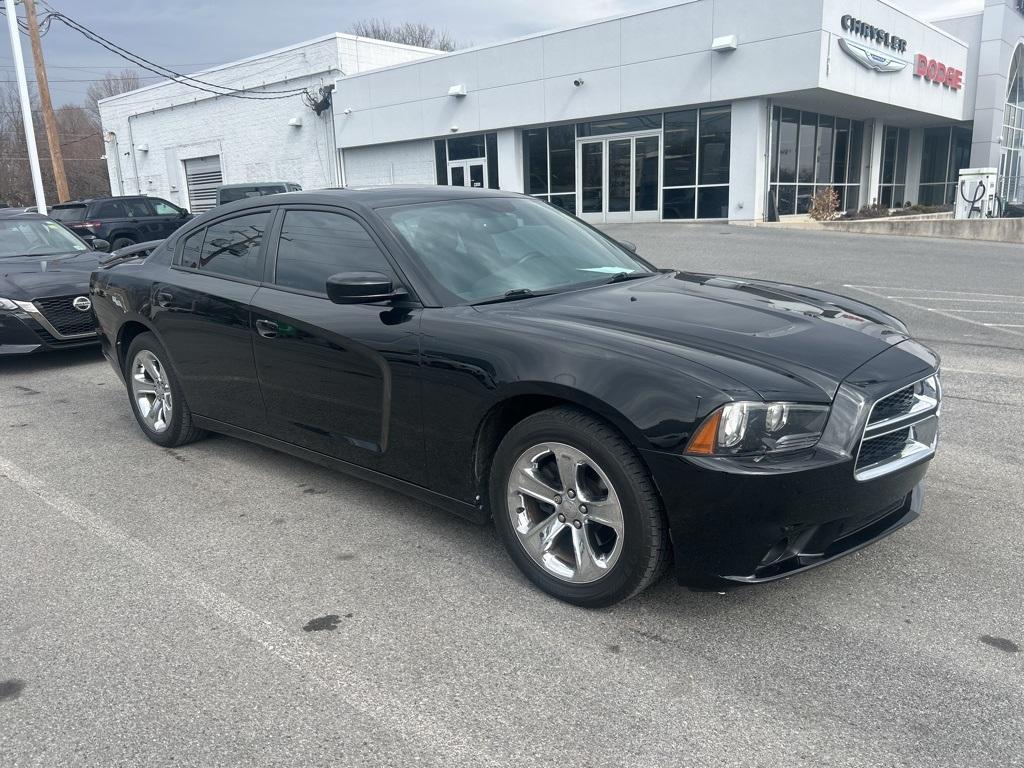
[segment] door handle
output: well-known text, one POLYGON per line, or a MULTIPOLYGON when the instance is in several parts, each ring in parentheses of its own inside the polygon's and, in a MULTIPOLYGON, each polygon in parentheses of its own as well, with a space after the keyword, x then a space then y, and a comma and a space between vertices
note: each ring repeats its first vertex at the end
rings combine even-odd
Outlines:
POLYGON ((258 319, 256 322, 256 327, 259 335, 265 338, 276 338, 279 330, 279 326, 276 322, 262 319, 258 319))
POLYGON ((155 297, 154 297, 158 305, 162 307, 166 307, 172 303, 174 298, 172 294, 166 291, 161 290, 156 292, 155 297))

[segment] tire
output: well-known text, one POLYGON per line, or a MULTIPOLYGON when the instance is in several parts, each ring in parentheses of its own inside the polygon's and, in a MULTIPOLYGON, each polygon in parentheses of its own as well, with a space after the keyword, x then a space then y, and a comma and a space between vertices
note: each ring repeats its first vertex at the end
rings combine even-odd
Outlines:
POLYGON ((114 239, 111 244, 111 252, 127 247, 131 246, 136 244, 136 240, 125 236, 121 236, 114 239))
POLYGON ((128 395, 133 413, 143 432, 151 441, 164 447, 178 447, 205 437, 205 431, 194 426, 191 414, 176 375, 168 363, 169 357, 163 346, 153 333, 145 332, 134 338, 127 351, 125 376, 128 395))
POLYGON ((490 504, 499 533, 512 560, 537 587, 560 600, 588 608, 606 607, 633 597, 661 578, 669 566, 671 550, 661 499, 648 472, 636 452, 617 430, 585 410, 567 406, 550 409, 526 418, 510 430, 495 452, 489 480, 490 504))

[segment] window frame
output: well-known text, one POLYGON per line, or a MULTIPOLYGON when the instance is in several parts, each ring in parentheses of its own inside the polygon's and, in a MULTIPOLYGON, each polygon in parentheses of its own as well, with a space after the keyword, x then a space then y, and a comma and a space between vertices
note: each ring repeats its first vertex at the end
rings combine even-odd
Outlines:
POLYGON ((390 248, 371 223, 357 211, 349 207, 304 203, 277 206, 273 225, 269 230, 267 249, 261 287, 298 295, 331 301, 325 292, 315 292, 277 284, 275 280, 281 233, 286 215, 290 211, 316 212, 347 216, 361 226, 368 234, 383 255, 398 281, 394 287, 400 287, 408 293, 411 300, 417 303, 421 303, 415 288, 410 282, 405 270, 401 268, 390 248))
POLYGON ((266 265, 268 261, 268 245, 279 215, 273 206, 265 206, 233 212, 209 222, 182 235, 176 243, 170 266, 172 270, 256 286, 262 285, 266 274, 266 265), (212 227, 235 219, 258 214, 265 214, 269 216, 267 228, 264 233, 257 258, 258 267, 255 272, 261 279, 252 279, 223 274, 215 271, 189 267, 182 265, 181 260, 186 242, 202 231, 204 246, 207 231, 212 227))

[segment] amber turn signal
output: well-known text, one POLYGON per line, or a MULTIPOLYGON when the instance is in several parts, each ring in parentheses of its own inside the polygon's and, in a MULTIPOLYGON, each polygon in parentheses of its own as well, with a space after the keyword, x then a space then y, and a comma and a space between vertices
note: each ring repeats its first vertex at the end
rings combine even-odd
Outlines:
POLYGON ((706 419, 692 437, 686 449, 686 453, 696 455, 713 455, 717 444, 717 436, 722 415, 721 408, 706 419))

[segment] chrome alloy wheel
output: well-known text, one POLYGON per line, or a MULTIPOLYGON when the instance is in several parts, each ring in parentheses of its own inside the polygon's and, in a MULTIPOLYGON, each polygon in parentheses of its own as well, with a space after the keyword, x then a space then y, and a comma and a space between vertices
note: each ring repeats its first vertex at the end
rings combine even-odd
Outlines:
POLYGON ((595 461, 580 450, 562 443, 541 443, 523 452, 515 462, 507 482, 507 507, 514 530, 527 554, 548 573, 561 580, 577 584, 592 583, 607 575, 621 556, 624 532, 624 517, 618 496, 607 475, 595 461))
POLYGON ((166 370, 158 358, 150 350, 142 349, 136 355, 131 366, 131 381, 132 393, 139 412, 149 428, 156 433, 162 433, 168 429, 172 416, 172 394, 166 370))

